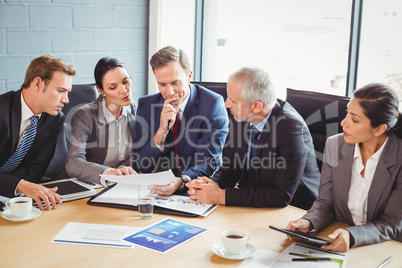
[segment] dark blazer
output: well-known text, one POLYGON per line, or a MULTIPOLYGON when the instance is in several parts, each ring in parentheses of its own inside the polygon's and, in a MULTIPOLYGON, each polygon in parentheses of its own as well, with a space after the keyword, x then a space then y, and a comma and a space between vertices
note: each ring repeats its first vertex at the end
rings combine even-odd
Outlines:
MULTIPOLYGON (((99 183, 99 175, 111 167, 103 165, 107 153, 109 137, 109 126, 105 120, 105 116, 103 111, 102 104, 103 97, 101 94, 95 102, 81 106, 74 113, 71 118, 67 117, 66 124, 71 125, 65 129, 71 129, 71 132, 66 131, 66 135, 69 142, 67 158, 64 168, 55 175, 57 179, 69 177, 74 177, 86 182, 99 183)), ((135 132, 135 107, 133 103, 128 106, 127 120, 132 138, 135 132)), ((131 166, 130 157, 129 157, 112 168, 122 165, 131 166)))
POLYGON ((273 207, 284 207, 291 203, 292 199, 298 202, 292 202, 293 205, 304 208, 309 208, 317 196, 320 175, 317 166, 311 137, 307 126, 301 117, 289 103, 279 100, 278 99, 259 139, 256 157, 260 160, 261 164, 257 171, 258 187, 248 186, 246 165, 247 161, 248 136, 249 122, 231 122, 226 151, 222 168, 211 178, 222 188, 226 190, 225 205, 230 206, 273 207))
MULTIPOLYGON (((221 158, 222 150, 228 131, 228 119, 222 96, 215 93, 201 86, 190 84, 190 94, 189 99, 180 122, 179 131, 178 153, 183 170, 182 175, 186 175, 193 179, 199 176, 211 176, 218 169, 221 164, 221 158)), ((168 133, 165 145, 165 151, 162 152, 155 146, 153 138, 160 125, 160 117, 165 98, 159 93, 140 98, 138 104, 136 122, 136 135, 133 146, 133 160, 138 170, 147 173, 160 169, 173 169, 176 176, 180 175, 177 166, 172 131, 168 133)))
MULTIPOLYGON (((40 182, 54 154, 57 138, 63 125, 64 119, 63 113, 59 112, 58 116, 52 116, 46 113, 42 113, 40 120, 38 122, 37 133, 34 141, 26 155, 16 169, 9 174, 0 174, 0 195, 14 197, 14 192, 20 180, 22 179, 33 182, 40 182)), ((21 121, 21 89, 17 91, 10 91, 0 96, 0 167, 6 162, 16 149, 18 141, 21 121)))
POLYGON ((355 226, 348 206, 348 194, 349 190, 355 145, 346 143, 342 134, 328 138, 324 153, 324 159, 318 198, 312 207, 303 218, 310 220, 314 227, 315 233, 325 228, 335 220, 345 223, 351 226, 347 228, 354 238, 355 242, 353 246, 358 246, 376 243, 393 239, 402 242, 402 140, 393 134, 390 135, 379 160, 368 195, 367 214, 367 223, 363 225, 355 226))

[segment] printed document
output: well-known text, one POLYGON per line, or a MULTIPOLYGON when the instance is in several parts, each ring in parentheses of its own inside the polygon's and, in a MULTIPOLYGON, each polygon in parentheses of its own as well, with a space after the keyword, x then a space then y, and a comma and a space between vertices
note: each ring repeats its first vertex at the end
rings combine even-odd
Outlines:
POLYGON ((110 182, 115 182, 123 184, 138 185, 138 184, 153 185, 163 185, 161 186, 167 185, 171 182, 176 178, 171 170, 161 172, 131 175, 117 176, 119 175, 105 175, 101 174, 100 177, 110 182))
POLYGON ((139 227, 111 225, 95 224, 68 222, 64 227, 54 238, 51 242, 54 243, 59 243, 80 245, 97 246, 120 248, 125 248, 129 249, 133 248, 133 244, 121 239, 128 235, 143 229, 139 227))
POLYGON ((139 232, 133 234, 123 239, 124 240, 135 244, 148 249, 161 253, 166 253, 171 250, 192 239, 202 234, 209 229, 204 228, 178 221, 168 218, 146 228, 139 232))
POLYGON ((309 246, 296 243, 292 243, 292 244, 280 253, 274 262, 270 267, 287 268, 298 267, 315 268, 313 267, 322 268, 346 268, 346 254, 327 251, 319 248, 309 246), (292 261, 293 258, 302 258, 306 259, 311 258, 331 258, 331 261, 292 261))
MULTIPOLYGON (((216 205, 202 204, 190 199, 189 197, 177 195, 166 196, 162 197, 162 196, 155 195, 155 206, 186 212, 206 217, 215 209, 219 206, 216 205)), ((138 202, 138 189, 137 185, 133 185, 125 184, 118 183, 117 185, 105 192, 91 200, 91 202, 96 203, 109 203, 126 205, 137 206, 138 202)))

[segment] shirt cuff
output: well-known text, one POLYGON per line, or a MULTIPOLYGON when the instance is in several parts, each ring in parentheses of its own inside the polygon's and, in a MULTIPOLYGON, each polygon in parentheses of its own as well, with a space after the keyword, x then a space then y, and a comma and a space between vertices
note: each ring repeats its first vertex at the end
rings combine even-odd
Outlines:
POLYGON ((154 142, 155 146, 159 149, 160 152, 164 152, 165 150, 164 146, 161 146, 154 142))
POLYGON ((18 183, 16 187, 14 192, 14 196, 19 196, 23 193, 17 193, 17 189, 19 185, 22 181, 24 181, 22 178, 18 183))
MULTIPOLYGON (((103 178, 102 177, 101 175, 100 178, 100 184, 105 187, 109 186, 108 185, 108 181, 103 178)), ((112 168, 109 168, 105 170, 102 174, 102 175, 106 175, 112 168)))

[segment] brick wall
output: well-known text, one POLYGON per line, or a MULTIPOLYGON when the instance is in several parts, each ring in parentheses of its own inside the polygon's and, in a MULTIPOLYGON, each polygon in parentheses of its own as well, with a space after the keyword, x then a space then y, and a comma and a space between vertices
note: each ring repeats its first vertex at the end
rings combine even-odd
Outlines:
POLYGON ((77 69, 77 74, 73 79, 73 84, 94 83, 93 70, 98 60, 104 56, 114 56, 120 58, 125 64, 133 80, 133 95, 135 99, 147 93, 147 81, 148 65, 147 61, 148 49, 148 0, 4 0, 0 0, 0 94, 12 90, 18 90, 23 81, 26 69, 32 59, 46 53, 50 53, 75 65, 77 69))

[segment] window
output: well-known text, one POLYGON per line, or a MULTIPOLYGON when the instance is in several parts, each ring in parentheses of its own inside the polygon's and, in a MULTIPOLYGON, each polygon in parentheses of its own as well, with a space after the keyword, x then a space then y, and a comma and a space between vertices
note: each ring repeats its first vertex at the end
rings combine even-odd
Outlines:
POLYGON ((227 81, 229 74, 243 66, 252 65, 261 67, 269 71, 277 87, 278 97, 284 98, 287 87, 306 90, 317 91, 333 94, 344 95, 346 91, 346 79, 348 68, 348 59, 352 1, 348 0, 242 0, 204 0, 204 19, 202 80, 217 82, 227 81))
POLYGON ((385 0, 381 1, 373 0, 364 0, 362 14, 362 21, 359 58, 357 78, 357 88, 371 82, 379 82, 384 83, 392 87, 397 93, 401 101, 402 99, 402 7, 402 2, 399 0, 385 0))

